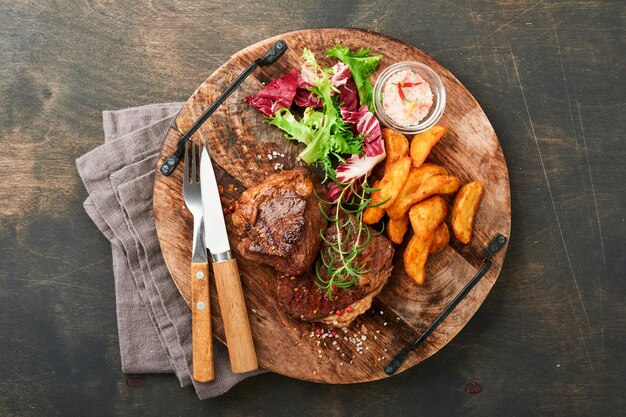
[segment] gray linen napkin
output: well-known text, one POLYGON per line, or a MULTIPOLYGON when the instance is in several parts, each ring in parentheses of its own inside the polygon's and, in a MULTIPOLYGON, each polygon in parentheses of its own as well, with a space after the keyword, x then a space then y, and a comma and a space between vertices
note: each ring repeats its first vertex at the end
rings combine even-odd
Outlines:
POLYGON ((183 103, 171 103, 144 106, 117 111, 103 111, 104 144, 77 159, 77 168, 89 195, 83 205, 87 213, 107 239, 111 241, 122 371, 126 373, 175 373, 183 387, 193 384, 199 398, 204 399, 220 395, 245 378, 266 371, 260 370, 245 374, 231 373, 226 347, 214 340, 215 382, 202 384, 191 379, 191 314, 171 279, 162 256, 156 233, 152 210, 152 191, 158 154, 165 134, 183 103))

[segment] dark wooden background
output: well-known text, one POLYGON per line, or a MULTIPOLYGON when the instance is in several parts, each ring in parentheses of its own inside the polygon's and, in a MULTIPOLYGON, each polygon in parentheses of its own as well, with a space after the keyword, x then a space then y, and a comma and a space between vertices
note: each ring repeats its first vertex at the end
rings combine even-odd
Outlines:
POLYGON ((0 416, 262 415, 397 416, 501 415, 622 416, 626 405, 626 169, 624 60, 626 15, 624 1, 480 0, 446 1, 226 1, 200 2, 151 0, 53 2, 0 0, 0 210, 0 416), (421 48, 453 72, 479 100, 499 135, 510 170, 513 213, 511 241, 501 277, 474 319, 446 348, 422 364, 398 376, 378 382, 347 386, 318 385, 269 374, 246 380, 222 397, 201 402, 190 389, 181 389, 173 375, 153 375, 130 378, 120 372, 110 248, 81 208, 86 194, 75 169, 74 159, 102 142, 101 111, 158 102, 184 101, 211 72, 234 52, 261 39, 298 28, 352 26, 384 32, 421 48), (480 394, 467 394, 466 384, 476 382, 483 388, 480 394))

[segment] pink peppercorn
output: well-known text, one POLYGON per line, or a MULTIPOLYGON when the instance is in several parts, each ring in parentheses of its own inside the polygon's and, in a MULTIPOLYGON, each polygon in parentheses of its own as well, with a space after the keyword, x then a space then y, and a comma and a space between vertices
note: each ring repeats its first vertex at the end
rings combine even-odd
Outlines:
POLYGON ((345 308, 345 309, 347 312, 351 312, 353 311, 353 307, 350 305, 345 308))
POLYGON ((331 334, 334 338, 337 334, 337 332, 333 330, 331 333, 331 334))
POLYGON ((316 334, 320 334, 320 336, 323 332, 321 328, 318 328, 315 330, 316 334))
POLYGON ((341 316, 343 312, 341 309, 337 309, 339 310, 336 310, 335 314, 338 316, 341 316))

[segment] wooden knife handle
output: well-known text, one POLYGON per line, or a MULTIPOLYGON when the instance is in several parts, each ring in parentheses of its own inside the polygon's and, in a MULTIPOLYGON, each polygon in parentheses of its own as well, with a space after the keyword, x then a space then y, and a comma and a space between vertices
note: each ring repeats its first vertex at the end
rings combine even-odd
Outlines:
POLYGON ((212 339, 210 305, 208 263, 206 262, 191 263, 191 279, 192 301, 191 305, 192 313, 192 346, 193 368, 193 379, 199 382, 206 382, 214 380, 214 371, 212 339))
POLYGON ((258 365, 243 293, 237 264, 235 259, 231 259, 212 263, 220 307, 231 366, 231 370, 235 373, 243 373, 257 369, 258 365))

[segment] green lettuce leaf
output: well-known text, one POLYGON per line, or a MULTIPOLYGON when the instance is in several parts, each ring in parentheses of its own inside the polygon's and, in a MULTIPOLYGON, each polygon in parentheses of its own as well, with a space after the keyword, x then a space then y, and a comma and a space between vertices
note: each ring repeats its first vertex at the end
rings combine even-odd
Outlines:
POLYGON ((361 105, 366 104, 371 111, 373 111, 373 87, 369 78, 376 68, 383 55, 379 55, 369 56, 371 50, 362 48, 356 53, 351 52, 350 49, 339 45, 336 45, 327 51, 327 57, 334 57, 341 60, 345 64, 349 65, 352 76, 357 88, 361 105))
MULTIPOLYGON (((341 154, 358 154, 362 152, 363 141, 361 136, 355 136, 341 117, 337 101, 339 96, 333 93, 333 87, 330 81, 330 72, 323 70, 311 89, 323 102, 323 111, 317 111, 312 108, 307 108, 301 120, 297 120, 295 116, 287 109, 279 109, 274 116, 265 118, 268 123, 277 127, 285 132, 285 138, 297 141, 306 145, 305 149, 300 153, 299 157, 308 164, 321 163, 328 178, 335 178, 335 172, 332 161, 333 157, 341 161, 345 160, 341 154)), ((311 65, 316 62, 313 54, 306 50, 303 59, 311 65)))

